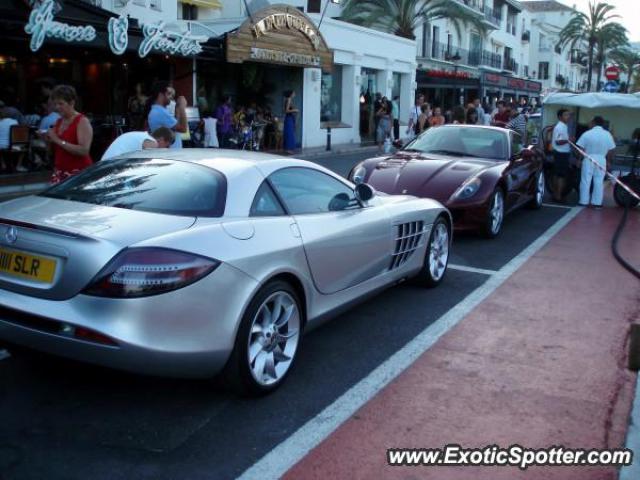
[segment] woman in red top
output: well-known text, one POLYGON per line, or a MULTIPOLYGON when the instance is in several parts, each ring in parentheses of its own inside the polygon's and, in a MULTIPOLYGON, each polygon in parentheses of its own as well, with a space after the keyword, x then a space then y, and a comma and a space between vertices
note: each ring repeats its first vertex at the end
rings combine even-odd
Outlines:
POLYGON ((51 94, 51 98, 57 110, 61 117, 47 133, 47 137, 54 151, 54 172, 50 183, 57 183, 79 172, 93 163, 89 153, 93 136, 93 131, 89 120, 82 114, 75 110, 77 96, 74 88, 66 85, 59 85, 54 88, 51 94))

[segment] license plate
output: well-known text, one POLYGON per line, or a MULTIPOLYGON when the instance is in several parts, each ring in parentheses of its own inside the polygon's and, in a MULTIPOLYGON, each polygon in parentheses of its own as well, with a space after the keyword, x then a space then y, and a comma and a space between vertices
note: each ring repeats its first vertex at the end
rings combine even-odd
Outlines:
POLYGON ((43 283, 51 283, 54 277, 56 266, 56 261, 48 258, 33 255, 18 251, 0 248, 0 273, 15 277, 43 283))

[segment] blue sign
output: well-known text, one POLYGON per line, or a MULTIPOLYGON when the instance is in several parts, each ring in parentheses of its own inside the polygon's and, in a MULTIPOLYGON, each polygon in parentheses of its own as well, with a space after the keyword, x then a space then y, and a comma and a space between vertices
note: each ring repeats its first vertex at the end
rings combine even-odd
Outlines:
POLYGON ((620 88, 619 82, 615 81, 609 81, 604 85, 603 90, 603 92, 614 93, 618 92, 620 88))

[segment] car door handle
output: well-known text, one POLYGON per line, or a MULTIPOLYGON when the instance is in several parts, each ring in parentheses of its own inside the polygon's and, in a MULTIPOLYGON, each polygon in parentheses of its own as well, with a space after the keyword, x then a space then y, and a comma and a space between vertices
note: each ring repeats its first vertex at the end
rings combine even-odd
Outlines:
POLYGON ((296 238, 301 238, 301 234, 298 226, 297 223, 293 223, 289 225, 293 236, 296 238))

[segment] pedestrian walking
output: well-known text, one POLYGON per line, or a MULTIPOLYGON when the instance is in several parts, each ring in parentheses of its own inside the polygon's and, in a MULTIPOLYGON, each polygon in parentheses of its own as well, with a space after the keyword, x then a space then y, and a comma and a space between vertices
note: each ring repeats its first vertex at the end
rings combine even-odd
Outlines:
POLYGON ((391 134, 392 123, 391 106, 389 102, 383 99, 381 102, 379 110, 375 113, 378 120, 376 134, 376 139, 378 147, 378 153, 382 153, 384 144, 391 134))
POLYGON ((514 131, 520 134, 523 144, 526 144, 527 123, 527 119, 525 114, 520 112, 516 109, 511 109, 511 117, 510 121, 506 124, 506 128, 514 131))
POLYGON ((485 112, 481 104, 481 100, 480 99, 476 98, 473 103, 475 108, 477 117, 476 124, 480 125, 484 125, 484 120, 485 112))
POLYGON ((558 203, 563 203, 563 194, 570 165, 570 153, 571 151, 569 143, 570 138, 567 124, 570 117, 570 112, 565 109, 560 109, 557 113, 558 121, 554 127, 552 135, 553 163, 553 170, 554 176, 553 187, 553 199, 558 203))
POLYGON ((600 116, 595 116, 591 123, 591 129, 581 135, 576 144, 594 161, 602 168, 599 168, 586 158, 582 159, 581 171, 580 194, 580 205, 585 206, 591 205, 596 208, 601 208, 603 201, 603 187, 605 175, 603 169, 608 169, 615 152, 616 145, 611 133, 604 129, 604 119, 600 116), (591 187, 593 183, 593 190, 591 193, 591 187))
POLYGON ((393 137, 396 142, 400 139, 399 108, 399 96, 394 96, 392 102, 392 106, 393 128, 393 137))
POLYGON ((418 120, 422 112, 421 108, 424 103, 425 98, 423 94, 418 94, 416 97, 415 103, 411 110, 407 129, 406 133, 411 137, 413 137, 416 135, 418 128, 418 120))
POLYGON ((160 127, 151 134, 145 131, 133 131, 124 133, 114 140, 102 156, 101 161, 108 160, 124 154, 139 151, 144 149, 159 148, 169 148, 173 142, 175 137, 173 132, 168 127, 160 127))
POLYGON ((429 118, 429 126, 431 127, 435 127, 440 126, 445 124, 445 118, 442 114, 442 109, 439 107, 435 107, 433 111, 433 115, 429 118))

